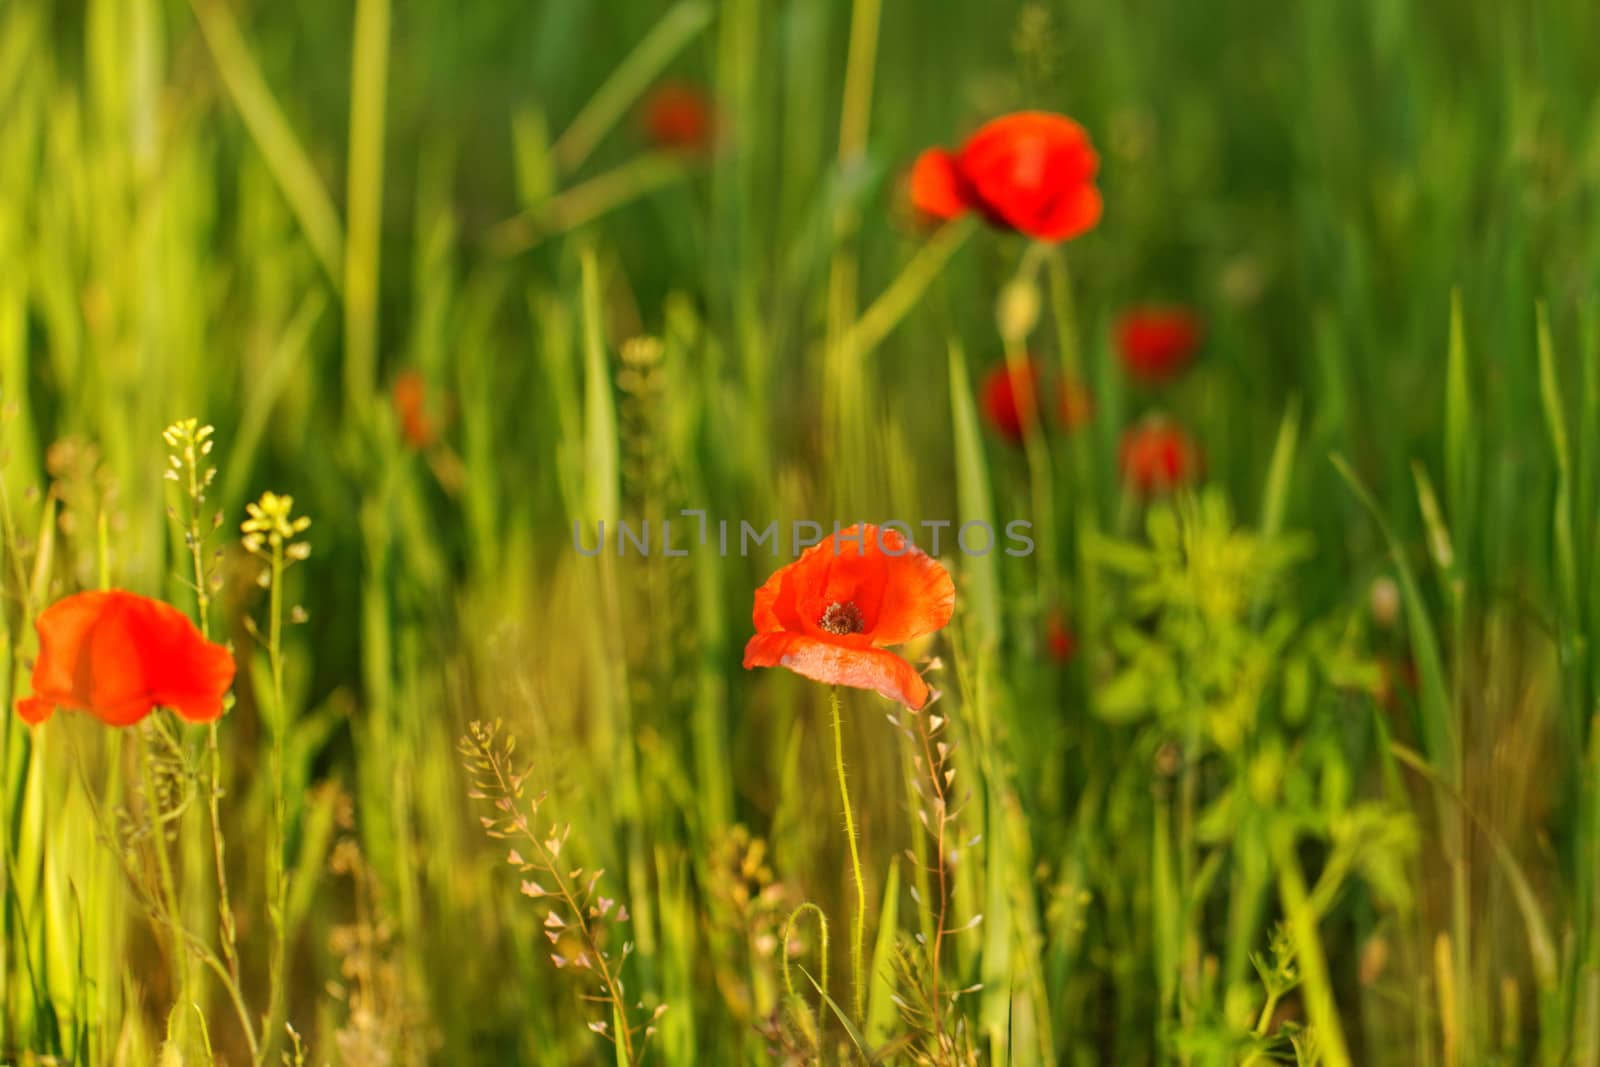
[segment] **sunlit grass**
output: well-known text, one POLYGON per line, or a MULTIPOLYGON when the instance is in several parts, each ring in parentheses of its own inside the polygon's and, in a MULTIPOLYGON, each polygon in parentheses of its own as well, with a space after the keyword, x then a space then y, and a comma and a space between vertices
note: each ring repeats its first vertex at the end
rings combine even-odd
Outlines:
POLYGON ((0 627, 8 710, 0 721, 0 1063, 828 1063, 1600 1065, 1600 225, 1600 133, 1590 72, 1600 66, 1600 12, 1583 3, 916 5, 718 0, 642 5, 13 0, 0 6, 0 627), (955 617, 903 650, 941 695, 923 710, 741 664, 756 587, 789 558, 792 521, 948 523, 938 555, 956 581, 955 617), (212 727, 163 711, 125 730, 70 711, 29 727, 11 709, 32 691, 39 614, 70 593, 116 587, 171 602, 238 662, 228 712, 212 727), (995 227, 992 211, 929 227, 907 207, 906 175, 919 152, 1025 108, 1072 115, 1097 146, 1105 213, 1090 233, 1053 245, 995 227), (1189 307, 1206 327, 1194 364, 1155 385, 1126 372, 1114 336, 1126 308, 1162 303, 1189 307), (1148 493, 1122 470, 1125 431, 1154 424, 1193 435, 1204 479, 1148 493), (701 89, 715 135, 702 144, 653 144, 641 108, 666 81, 701 89), (994 425, 976 385, 999 367, 1041 375, 1015 443, 994 425), (1030 520, 1034 554, 963 552, 959 527, 1030 520), (685 556, 617 552, 616 523, 671 529, 685 556), (1065 425, 1055 389, 1082 387, 1093 416, 1065 425), (605 520, 607 549, 589 557, 572 540, 605 520), (783 535, 741 554, 740 522, 783 535))

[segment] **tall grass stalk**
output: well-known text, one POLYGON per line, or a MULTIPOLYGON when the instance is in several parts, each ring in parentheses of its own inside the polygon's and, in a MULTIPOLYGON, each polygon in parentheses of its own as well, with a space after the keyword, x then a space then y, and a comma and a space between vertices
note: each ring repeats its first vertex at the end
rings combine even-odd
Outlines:
POLYGON ((344 259, 344 382, 346 409, 359 425, 370 416, 371 399, 376 385, 378 338, 379 257, 384 201, 384 154, 390 25, 390 0, 356 0, 351 77, 350 150, 347 189, 347 238, 344 259))

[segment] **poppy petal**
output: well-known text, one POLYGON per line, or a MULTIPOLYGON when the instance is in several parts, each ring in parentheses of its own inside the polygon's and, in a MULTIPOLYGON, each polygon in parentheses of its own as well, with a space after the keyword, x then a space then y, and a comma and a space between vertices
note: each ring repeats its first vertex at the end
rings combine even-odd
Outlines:
POLYGON ((137 723, 158 706, 168 706, 189 721, 209 721, 219 716, 236 668, 226 647, 207 641, 184 613, 164 602, 115 590, 73 594, 48 607, 36 620, 41 649, 33 670, 33 695, 18 704, 18 714, 29 723, 43 722, 57 708, 87 712, 114 727, 137 723))
POLYGON ((108 725, 119 726, 130 725, 147 715, 156 706, 151 698, 138 636, 137 601, 125 594, 110 597, 88 640, 87 647, 80 652, 80 671, 85 675, 88 700, 85 708, 108 725))
POLYGON ((1080 235, 1094 228, 1100 220, 1103 209, 1102 197, 1097 188, 1091 185, 1082 185, 1077 187, 1037 220, 1031 234, 1040 240, 1053 241, 1064 241, 1080 235))
POLYGON ((927 216, 944 220, 953 219, 965 213, 971 206, 954 155, 943 149, 930 149, 920 155, 913 166, 910 178, 910 196, 913 207, 927 216))
POLYGON ((1081 234, 1099 220, 1101 198, 1091 185, 1100 161, 1082 127, 1064 116, 1040 112, 1024 112, 995 119, 978 130, 962 148, 957 167, 988 217, 1015 230, 1043 240, 1060 241, 1081 234))
POLYGON ((780 568, 756 591, 753 615, 753 623, 758 633, 777 632, 788 630, 797 631, 806 629, 796 604, 796 574, 801 562, 797 561, 780 568))
POLYGON ((67 597, 49 606, 38 615, 35 624, 41 649, 33 667, 32 684, 35 697, 52 705, 71 705, 87 707, 89 702, 87 685, 80 686, 80 654, 110 599, 110 593, 89 592, 67 597))
POLYGON ((53 701, 36 696, 19 701, 17 708, 20 717, 30 725, 36 725, 48 719, 56 708, 53 701))
POLYGON ((235 675, 234 659, 225 647, 205 640, 186 615, 170 605, 157 601, 142 601, 134 608, 141 662, 147 664, 149 697, 154 704, 170 708, 190 722, 212 722, 223 714, 223 698, 235 675))
POLYGON ((888 529, 881 532, 889 552, 904 552, 898 556, 886 554, 885 581, 875 625, 870 632, 873 644, 880 647, 901 644, 943 628, 950 620, 954 612, 955 592, 952 578, 946 569, 920 549, 906 544, 896 531, 888 529))
POLYGON ((882 649, 845 647, 801 634, 783 633, 779 634, 756 634, 747 644, 744 657, 744 668, 782 666, 815 681, 871 690, 916 710, 926 705, 930 692, 928 686, 911 664, 897 655, 882 649))

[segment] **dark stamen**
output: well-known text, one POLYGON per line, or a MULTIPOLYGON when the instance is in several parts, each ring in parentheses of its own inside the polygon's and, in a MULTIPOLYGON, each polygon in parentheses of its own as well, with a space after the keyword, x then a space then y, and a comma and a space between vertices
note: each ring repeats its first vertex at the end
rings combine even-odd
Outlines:
POLYGON ((865 628, 864 620, 860 610, 853 602, 834 602, 827 607, 819 622, 820 627, 827 632, 837 635, 860 634, 865 628))

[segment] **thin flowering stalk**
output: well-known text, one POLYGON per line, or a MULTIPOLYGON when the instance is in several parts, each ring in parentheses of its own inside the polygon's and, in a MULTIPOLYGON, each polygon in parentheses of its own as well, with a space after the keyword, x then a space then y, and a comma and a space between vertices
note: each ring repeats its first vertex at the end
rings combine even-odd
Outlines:
MULTIPOLYGON (((168 427, 163 436, 169 446, 176 450, 169 458, 172 465, 166 474, 168 480, 186 479, 185 489, 189 504, 184 525, 184 539, 191 556, 196 607, 196 621, 202 637, 209 639, 210 585, 203 558, 204 535, 200 527, 200 516, 206 490, 217 475, 214 467, 201 468, 201 459, 214 449, 213 426, 200 426, 196 418, 186 418, 168 427)), ((236 985, 239 980, 236 922, 232 907, 225 861, 225 844, 221 828, 220 801, 222 793, 219 725, 214 721, 208 724, 207 753, 209 758, 208 815, 218 893, 219 933, 223 957, 232 980, 236 985)), ((214 531, 221 522, 220 511, 212 525, 214 531)))
POLYGON ((269 566, 263 577, 269 593, 268 630, 264 639, 251 621, 250 629, 267 650, 272 690, 273 724, 270 774, 273 788, 273 836, 270 850, 268 879, 272 902, 270 912, 274 936, 271 964, 271 989, 266 1023, 267 1037, 255 1062, 262 1064, 271 1056, 279 1028, 276 1023, 285 1006, 286 982, 288 883, 284 860, 287 832, 284 743, 288 727, 284 696, 282 644, 282 584, 287 567, 309 555, 309 543, 294 539, 310 527, 309 517, 292 515, 293 497, 266 491, 257 503, 247 505, 247 518, 242 526, 244 548, 269 566))
POLYGON ((184 951, 182 917, 173 871, 166 843, 165 817, 159 809, 158 792, 153 771, 154 759, 150 746, 150 734, 156 732, 157 717, 153 717, 139 733, 140 745, 139 761, 145 818, 148 822, 151 846, 155 854, 160 900, 161 919, 168 936, 178 983, 176 1003, 185 1003, 195 982, 189 955, 184 951))
MULTIPOLYGON (((602 1022, 591 1022, 588 1029, 614 1041, 627 1064, 640 1063, 644 1047, 634 1045, 635 1027, 630 1024, 621 980, 602 947, 590 918, 604 919, 610 912, 610 906, 595 907, 593 891, 602 871, 591 872, 587 891, 580 891, 574 883, 582 876, 582 868, 569 871, 561 865, 560 852, 571 826, 542 840, 528 815, 517 804, 523 796, 529 771, 516 772, 510 763, 516 739, 508 736, 503 747, 495 743, 499 723, 487 726, 474 722, 457 749, 476 773, 470 797, 492 801, 499 815, 480 818, 489 836, 525 841, 532 849, 531 860, 514 849, 509 861, 520 870, 537 870, 550 879, 555 889, 525 880, 521 891, 532 898, 554 897, 564 905, 567 919, 552 910, 545 918, 546 933, 554 943, 562 930, 574 930, 583 949, 580 958, 565 960, 552 956, 558 967, 580 962, 597 975, 613 1019, 614 1037, 602 1022)), ((642 1033, 646 1041, 654 1032, 653 1026, 645 1025, 642 1033)), ((626 921, 626 905, 618 913, 618 921, 626 921)), ((531 810, 537 813, 538 798, 531 801, 531 810)), ((657 1018, 665 1008, 664 1004, 656 1009, 657 1018)), ((624 946, 624 960, 630 947, 624 946)))
POLYGON ((633 1031, 626 1021, 626 1004, 620 984, 610 965, 608 958, 601 950, 580 903, 575 889, 560 869, 556 855, 548 850, 545 842, 539 840, 530 823, 522 818, 518 827, 523 837, 536 850, 537 862, 547 867, 556 888, 556 894, 571 914, 581 940, 588 951, 600 977, 615 1023, 614 1027, 626 1061, 631 1064, 638 1062, 633 1042, 633 1031))
POLYGON ((831 723, 835 749, 835 764, 843 810, 846 836, 848 841, 856 898, 856 906, 851 937, 851 959, 854 1011, 858 1018, 865 1018, 864 945, 866 914, 866 894, 853 811, 848 787, 844 755, 840 694, 837 686, 831 686, 830 691, 831 723))
MULTIPOLYGON (((934 854, 930 861, 924 841, 919 837, 915 850, 907 850, 907 855, 923 874, 935 879, 932 921, 915 939, 924 951, 919 959, 904 955, 896 962, 906 989, 915 991, 921 998, 914 1004, 903 999, 896 1001, 905 1020, 926 1039, 928 1049, 939 1050, 934 1062, 952 1062, 942 1058, 952 1052, 952 1035, 947 1029, 947 1017, 953 1013, 956 999, 974 989, 943 989, 943 945, 948 936, 974 929, 982 920, 981 914, 962 927, 951 929, 948 925, 953 888, 950 882, 957 852, 952 840, 965 801, 951 801, 958 770, 952 763, 955 743, 946 739, 947 718, 927 708, 911 713, 909 724, 903 715, 890 715, 890 722, 905 735, 912 748, 911 761, 916 773, 912 780, 918 803, 917 818, 931 841, 934 854)), ((920 907, 925 903, 914 885, 912 895, 920 907)), ((967 847, 979 841, 975 836, 967 847)), ((925 882, 921 892, 929 891, 925 882)))

